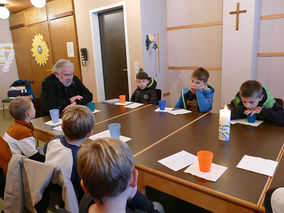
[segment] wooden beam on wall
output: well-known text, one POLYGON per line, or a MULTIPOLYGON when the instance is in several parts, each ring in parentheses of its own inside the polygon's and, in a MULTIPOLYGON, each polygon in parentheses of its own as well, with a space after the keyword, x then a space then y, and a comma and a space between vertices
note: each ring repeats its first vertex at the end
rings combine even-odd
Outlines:
POLYGON ((215 26, 222 25, 222 21, 219 21, 215 22, 210 22, 198 24, 184 25, 179 26, 167 27, 167 29, 168 31, 173 30, 187 29, 191 28, 206 27, 211 26, 215 26))
POLYGON ((211 70, 222 70, 222 67, 218 66, 168 66, 168 69, 171 70, 194 70, 200 67, 203 67, 204 69, 211 70))
POLYGON ((275 19, 284 18, 284 14, 273 14, 271 15, 261 16, 261 20, 271 19, 275 19))
POLYGON ((280 56, 284 56, 284 52, 265 52, 267 53, 263 52, 265 53, 258 53, 257 56, 262 57, 269 57, 280 56))

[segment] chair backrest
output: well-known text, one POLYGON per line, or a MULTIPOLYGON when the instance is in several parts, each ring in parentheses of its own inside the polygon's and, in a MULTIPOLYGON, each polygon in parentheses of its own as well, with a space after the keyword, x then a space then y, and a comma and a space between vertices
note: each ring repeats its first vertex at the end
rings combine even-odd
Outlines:
POLYGON ((279 98, 275 98, 275 100, 279 105, 283 107, 283 100, 279 98))
POLYGON ((38 98, 34 99, 32 99, 32 101, 34 105, 36 112, 35 118, 37 118, 41 116, 40 111, 40 99, 38 98))
POLYGON ((159 89, 155 89, 157 94, 157 102, 161 100, 161 90, 159 89))
POLYGON ((0 166, 2 169, 4 173, 4 174, 6 178, 8 167, 8 165, 12 156, 12 154, 9 146, 7 142, 1 137, 0 138, 0 166))
POLYGON ((31 212, 35 212, 35 206, 42 198, 44 192, 50 184, 58 184, 62 188, 62 192, 61 196, 65 204, 65 209, 73 213, 77 213, 79 212, 77 199, 71 180, 64 175, 60 168, 54 167, 54 166, 39 162, 29 159, 26 157, 19 154, 13 154, 8 167, 5 190, 4 199, 4 208, 5 212, 22 212, 24 208, 25 208, 31 212))

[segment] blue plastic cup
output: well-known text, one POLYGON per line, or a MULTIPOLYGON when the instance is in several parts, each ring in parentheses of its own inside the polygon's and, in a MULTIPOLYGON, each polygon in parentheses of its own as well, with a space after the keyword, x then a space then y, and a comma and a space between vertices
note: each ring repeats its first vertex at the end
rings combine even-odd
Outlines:
POLYGON ((256 113, 251 116, 251 113, 247 115, 248 122, 250 123, 254 123, 256 119, 256 113))
POLYGON ((120 134, 121 124, 119 123, 112 123, 108 125, 108 126, 110 133, 111 137, 118 139, 120 138, 120 134))
POLYGON ((91 103, 91 102, 87 104, 89 109, 93 112, 94 112, 95 108, 95 103, 91 103))
POLYGON ((50 116, 53 123, 58 123, 59 121, 59 109, 51 109, 50 111, 49 109, 50 116))
POLYGON ((158 101, 158 102, 160 110, 165 110, 166 102, 165 100, 162 100, 158 101))

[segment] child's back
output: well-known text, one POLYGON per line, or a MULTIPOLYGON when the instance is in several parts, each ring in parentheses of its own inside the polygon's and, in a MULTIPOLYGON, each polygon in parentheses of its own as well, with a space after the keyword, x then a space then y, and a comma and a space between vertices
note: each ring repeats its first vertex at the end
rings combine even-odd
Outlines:
POLYGON ((29 121, 35 117, 35 109, 33 103, 29 97, 18 97, 11 101, 9 105, 9 111, 11 115, 14 119, 14 121, 9 127, 5 133, 3 137, 7 142, 11 150, 12 154, 21 154, 26 156, 33 160, 37 160, 43 162, 44 160, 44 156, 40 154, 36 148, 35 141, 33 135, 33 131, 34 127, 29 121))
POLYGON ((80 178, 77 171, 77 153, 79 150, 81 145, 87 138, 91 134, 94 125, 95 119, 93 113, 86 107, 77 105, 72 107, 64 113, 63 118, 62 129, 64 133, 64 136, 57 136, 50 141, 45 147, 46 159, 45 163, 51 164, 55 166, 60 167, 66 176, 71 179, 76 194, 79 201, 81 199, 84 193, 80 185, 80 178))

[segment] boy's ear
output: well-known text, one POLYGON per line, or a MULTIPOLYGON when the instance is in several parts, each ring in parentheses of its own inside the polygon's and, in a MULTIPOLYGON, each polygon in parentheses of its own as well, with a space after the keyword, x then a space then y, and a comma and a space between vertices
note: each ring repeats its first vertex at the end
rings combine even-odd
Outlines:
POLYGON ((134 188, 135 187, 137 186, 138 176, 138 172, 135 168, 132 172, 131 176, 130 185, 130 186, 134 188))
POLYGON ((80 184, 83 190, 86 194, 90 194, 89 193, 85 187, 84 182, 83 184, 83 179, 82 181, 81 179, 80 184))
POLYGON ((92 135, 93 131, 93 128, 87 135, 86 137, 88 137, 92 135))

